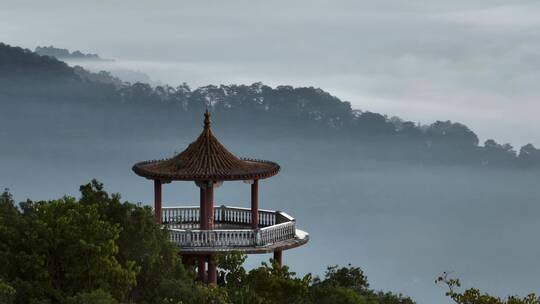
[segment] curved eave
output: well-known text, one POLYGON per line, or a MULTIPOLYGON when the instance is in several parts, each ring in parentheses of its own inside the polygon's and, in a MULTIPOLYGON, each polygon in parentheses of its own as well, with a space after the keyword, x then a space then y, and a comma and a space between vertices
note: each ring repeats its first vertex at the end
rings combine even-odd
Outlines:
POLYGON ((154 170, 150 170, 147 166, 152 164, 156 165, 163 162, 168 161, 168 159, 162 160, 157 160, 145 161, 137 163, 131 169, 138 175, 149 179, 156 180, 179 181, 203 181, 207 180, 220 181, 251 180, 256 179, 265 179, 273 176, 279 173, 280 167, 277 163, 265 160, 247 159, 243 158, 242 161, 267 165, 269 168, 235 173, 213 174, 194 174, 179 172, 169 172, 154 170))

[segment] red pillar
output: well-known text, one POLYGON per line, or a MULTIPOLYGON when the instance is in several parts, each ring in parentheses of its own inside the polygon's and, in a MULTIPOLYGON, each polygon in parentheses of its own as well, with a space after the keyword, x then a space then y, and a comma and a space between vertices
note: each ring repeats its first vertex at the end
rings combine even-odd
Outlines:
MULTIPOLYGON (((211 230, 214 226, 214 203, 213 182, 210 181, 206 182, 201 182, 197 184, 200 186, 200 227, 204 230, 211 230)), ((217 267, 214 261, 212 261, 212 255, 200 256, 199 259, 198 276, 201 281, 211 284, 217 284, 217 267), (206 277, 206 260, 208 260, 208 274, 206 277)))
MULTIPOLYGON (((209 181, 206 185, 205 194, 206 204, 205 208, 206 214, 206 229, 210 230, 214 229, 214 186, 212 181, 209 181)), ((212 257, 212 255, 207 256, 208 262, 208 271, 207 284, 217 284, 217 268, 215 262, 212 257)))
POLYGON ((155 219, 158 224, 162 224, 162 184, 160 180, 154 180, 154 205, 155 219))
POLYGON ((258 196, 258 181, 256 178, 251 185, 251 211, 252 225, 252 229, 258 229, 259 225, 258 226, 259 220, 259 215, 258 211, 259 207, 258 196))
POLYGON ((212 258, 212 256, 209 256, 208 259, 208 283, 211 284, 217 284, 217 266, 215 262, 212 258))
POLYGON ((199 217, 199 221, 200 229, 207 229, 206 224, 206 217, 207 219, 206 210, 206 200, 205 191, 206 191, 203 185, 201 183, 200 188, 200 208, 199 213, 200 211, 199 217))
POLYGON ((208 182, 206 189, 206 195, 205 193, 206 203, 206 209, 205 207, 206 215, 206 228, 204 229, 209 229, 209 230, 213 229, 214 225, 214 191, 213 184, 212 182, 208 182))
POLYGON ((276 264, 277 263, 281 268, 282 264, 282 252, 281 250, 277 250, 273 252, 273 258, 276 264))
POLYGON ((204 256, 199 256, 198 261, 198 279, 202 282, 206 282, 205 278, 206 270, 206 257, 204 256))

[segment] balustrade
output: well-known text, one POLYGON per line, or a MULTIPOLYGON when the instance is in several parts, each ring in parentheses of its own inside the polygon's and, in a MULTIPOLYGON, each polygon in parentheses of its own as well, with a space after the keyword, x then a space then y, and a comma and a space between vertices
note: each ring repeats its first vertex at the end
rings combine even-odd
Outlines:
MULTIPOLYGON (((163 218, 163 224, 172 229, 197 228, 200 220, 200 212, 199 207, 191 206, 187 207, 166 207, 162 208, 163 218)), ((245 225, 249 225, 251 222, 251 211, 249 208, 233 207, 221 205, 223 206, 214 206, 214 222, 217 223, 245 225)), ((265 227, 273 225, 276 223, 279 215, 275 211, 265 210, 259 210, 259 227, 265 227)))
POLYGON ((259 223, 260 229, 250 229, 251 219, 251 210, 248 208, 232 207, 223 205, 214 207, 214 222, 226 226, 244 226, 247 228, 233 229, 222 229, 206 230, 198 230, 199 226, 200 212, 199 207, 165 207, 162 209, 163 215, 163 224, 170 229, 170 236, 172 241, 179 246, 184 247, 211 247, 215 248, 226 247, 240 247, 263 246, 295 238, 296 234, 295 219, 283 212, 266 210, 259 210, 259 223))

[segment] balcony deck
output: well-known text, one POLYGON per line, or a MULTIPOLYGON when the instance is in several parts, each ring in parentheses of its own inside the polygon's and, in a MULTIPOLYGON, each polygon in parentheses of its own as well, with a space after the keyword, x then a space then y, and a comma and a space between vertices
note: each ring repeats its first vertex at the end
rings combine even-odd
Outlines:
POLYGON ((245 253, 266 253, 278 250, 286 250, 300 246, 308 242, 309 234, 296 228, 296 220, 284 212, 268 210, 259 210, 259 229, 251 229, 251 210, 247 208, 234 207, 222 205, 214 207, 214 230, 199 230, 200 207, 166 207, 162 209, 163 215, 163 225, 169 229, 171 239, 184 253, 199 254, 206 254, 218 252, 237 251, 245 253))

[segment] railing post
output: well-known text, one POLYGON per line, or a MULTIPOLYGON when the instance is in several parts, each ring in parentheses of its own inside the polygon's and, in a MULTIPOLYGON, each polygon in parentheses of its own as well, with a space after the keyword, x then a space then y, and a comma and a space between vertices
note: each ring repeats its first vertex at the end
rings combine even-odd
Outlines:
POLYGON ((282 223, 282 219, 281 212, 279 211, 275 211, 275 224, 279 224, 282 223))
POLYGON ((225 205, 221 205, 220 207, 221 209, 221 222, 224 223, 226 222, 226 207, 225 205))
POLYGON ((262 242, 261 234, 261 230, 260 229, 256 229, 255 232, 255 244, 256 246, 260 246, 263 245, 262 242))

